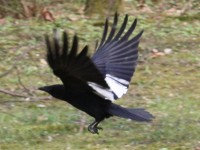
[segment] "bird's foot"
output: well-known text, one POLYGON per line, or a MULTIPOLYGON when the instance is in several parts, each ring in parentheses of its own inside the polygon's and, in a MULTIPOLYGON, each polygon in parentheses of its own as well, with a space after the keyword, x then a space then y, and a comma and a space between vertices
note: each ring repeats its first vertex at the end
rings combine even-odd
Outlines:
POLYGON ((98 130, 103 130, 103 128, 96 126, 88 126, 88 131, 89 131, 94 134, 99 134, 98 130))

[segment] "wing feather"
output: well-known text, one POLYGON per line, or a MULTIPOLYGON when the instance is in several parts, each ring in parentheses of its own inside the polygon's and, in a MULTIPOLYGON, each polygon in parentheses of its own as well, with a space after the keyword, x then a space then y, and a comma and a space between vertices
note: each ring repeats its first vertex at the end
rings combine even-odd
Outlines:
MULTIPOLYGON (((135 70, 137 64, 138 54, 138 47, 140 39, 142 35, 143 31, 140 32, 135 36, 131 38, 130 37, 135 29, 137 24, 137 19, 135 19, 129 28, 127 32, 124 33, 125 30, 128 22, 128 15, 125 15, 123 22, 117 33, 116 32, 117 25, 118 21, 118 14, 116 13, 114 17, 113 25, 112 25, 110 33, 108 34, 108 20, 107 18, 104 27, 103 36, 100 45, 98 46, 96 51, 92 57, 93 62, 104 76, 106 81, 109 86, 111 90, 110 92, 114 96, 110 97, 109 95, 110 100, 117 99, 121 97, 122 95, 126 93, 128 87, 135 70)), ((93 87, 96 85, 92 85, 93 87)))
POLYGON ((68 37, 66 32, 63 32, 62 45, 61 47, 60 45, 60 41, 58 33, 56 29, 55 28, 53 32, 54 34, 52 42, 46 34, 45 39, 47 47, 47 61, 53 72, 56 76, 60 78, 66 88, 71 87, 76 87, 80 89, 80 90, 91 89, 88 84, 88 82, 92 82, 102 86, 102 87, 107 88, 108 88, 108 86, 103 76, 96 67, 92 60, 87 56, 88 48, 86 45, 80 53, 78 53, 78 38, 75 34, 72 44, 71 49, 69 47, 68 37))

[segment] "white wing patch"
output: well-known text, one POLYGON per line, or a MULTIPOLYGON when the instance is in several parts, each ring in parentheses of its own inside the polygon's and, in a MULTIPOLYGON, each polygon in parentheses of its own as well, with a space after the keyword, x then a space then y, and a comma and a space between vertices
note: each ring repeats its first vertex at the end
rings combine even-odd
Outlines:
POLYGON ((115 93, 118 98, 121 98, 123 94, 124 94, 126 93, 128 89, 127 88, 129 84, 129 82, 123 79, 118 78, 110 75, 108 74, 106 74, 106 76, 105 80, 109 86, 111 90, 115 93))
POLYGON ((97 84, 92 82, 88 82, 88 85, 93 88, 96 92, 95 93, 105 99, 107 99, 112 101, 116 100, 114 98, 114 95, 112 91, 110 90, 112 89, 108 89, 101 86, 97 84))
POLYGON ((88 85, 92 87, 96 92, 95 93, 104 98, 109 100, 113 101, 117 99, 122 97, 122 95, 126 93, 128 89, 129 82, 123 79, 118 78, 113 76, 109 74, 106 74, 105 80, 110 88, 110 89, 105 88, 97 84, 92 82, 88 82, 88 85))

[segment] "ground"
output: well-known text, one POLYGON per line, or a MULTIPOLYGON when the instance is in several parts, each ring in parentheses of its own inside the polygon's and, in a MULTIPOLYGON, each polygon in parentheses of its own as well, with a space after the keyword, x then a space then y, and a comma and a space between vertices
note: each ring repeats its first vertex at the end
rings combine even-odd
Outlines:
MULTIPOLYGON (((129 89, 128 94, 116 102, 127 107, 144 107, 156 117, 152 123, 139 123, 121 118, 115 117, 106 120, 99 125, 105 129, 98 135, 93 135, 87 131, 87 126, 93 121, 92 118, 77 110, 66 103, 55 99, 49 99, 46 94, 36 90, 38 87, 60 82, 52 73, 45 61, 45 48, 43 36, 46 33, 51 34, 51 30, 56 27, 61 30, 66 30, 71 36, 76 32, 80 38, 80 49, 87 43, 90 45, 90 53, 94 52, 95 39, 100 39, 102 30, 101 21, 95 18, 89 18, 81 16, 77 11, 80 6, 73 6, 69 4, 65 6, 72 9, 60 10, 65 12, 62 17, 58 17, 55 21, 46 22, 39 19, 31 19, 19 20, 7 17, 5 23, 2 24, 0 30, 0 70, 2 74, 8 71, 7 75, 1 76, 1 80, 0 89, 6 90, 12 93, 20 93, 23 97, 12 96, 8 94, 0 93, 0 149, 5 150, 36 150, 34 149, 53 150, 64 149, 68 150, 81 149, 87 150, 96 149, 113 150, 117 149, 132 150, 154 149, 165 150, 176 150, 189 149, 200 150, 200 96, 199 92, 200 82, 200 20, 198 15, 193 14, 183 17, 142 13, 134 14, 130 5, 127 9, 127 13, 130 13, 129 26, 137 14, 138 22, 136 33, 143 29, 145 31, 140 44, 140 54, 139 63, 129 89)), ((122 21, 124 15, 120 14, 120 21, 122 21)), ((63 6, 58 5, 57 7, 63 8, 63 6)), ((58 12, 57 16, 62 16, 58 12)))

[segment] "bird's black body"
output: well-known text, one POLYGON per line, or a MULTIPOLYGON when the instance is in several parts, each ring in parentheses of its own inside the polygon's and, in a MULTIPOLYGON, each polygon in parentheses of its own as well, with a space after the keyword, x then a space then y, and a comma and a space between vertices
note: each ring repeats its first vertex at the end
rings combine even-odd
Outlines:
POLYGON ((151 121, 153 117, 152 115, 143 109, 139 108, 131 109, 133 108, 124 108, 111 102, 119 98, 126 93, 129 83, 134 72, 137 63, 138 53, 137 46, 138 48, 139 40, 143 31, 131 39, 129 41, 129 38, 136 26, 137 20, 135 20, 127 32, 122 36, 128 20, 127 14, 119 31, 115 35, 118 16, 119 15, 115 14, 114 21, 111 31, 107 38, 108 24, 108 20, 106 20, 102 39, 94 55, 90 59, 87 55, 87 46, 79 53, 77 53, 78 47, 78 39, 75 35, 72 45, 71 50, 69 50, 68 39, 66 32, 63 33, 63 44, 61 47, 57 31, 55 29, 53 41, 48 40, 50 39, 46 35, 47 53, 47 61, 53 72, 56 76, 60 78, 64 85, 52 85, 38 88, 52 95, 54 97, 66 101, 75 107, 85 112, 89 115, 95 118, 95 120, 88 128, 89 131, 96 134, 100 128, 96 126, 103 120, 112 116, 117 116, 138 121, 151 121))
POLYGON ((62 85, 54 85, 52 86, 39 88, 42 90, 42 89, 48 91, 47 87, 48 88, 54 92, 49 91, 52 95, 53 96, 64 101, 66 101, 75 107, 85 112, 98 120, 101 120, 105 118, 110 117, 110 114, 106 112, 109 108, 111 103, 109 100, 102 100, 102 98, 92 92, 88 91, 80 92, 80 90, 77 94, 76 89, 66 90, 64 86, 62 85))

